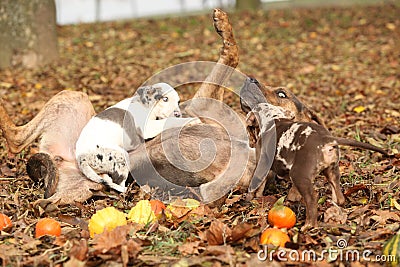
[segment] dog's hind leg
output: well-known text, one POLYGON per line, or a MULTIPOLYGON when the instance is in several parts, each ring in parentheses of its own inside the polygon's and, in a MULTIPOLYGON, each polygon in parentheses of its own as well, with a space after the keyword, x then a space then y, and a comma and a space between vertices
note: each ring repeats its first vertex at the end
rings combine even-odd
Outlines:
POLYGON ((326 168, 323 172, 324 176, 326 177, 332 188, 332 200, 338 204, 342 206, 345 202, 345 198, 341 190, 340 181, 340 172, 338 164, 334 164, 326 168))
POLYGON ((0 101, 0 127, 7 142, 9 151, 14 154, 21 152, 24 148, 32 143, 36 138, 41 137, 40 146, 40 152, 44 152, 54 156, 59 156, 64 159, 70 161, 74 161, 75 156, 73 155, 76 141, 83 127, 95 113, 91 103, 87 95, 81 92, 73 91, 61 91, 48 101, 42 109, 31 121, 24 125, 20 126, 16 126, 9 116, 4 106, 3 100, 0 101))
POLYGON ((221 101, 223 100, 224 90, 221 86, 225 80, 229 78, 232 72, 237 65, 239 61, 238 50, 235 39, 233 35, 232 27, 229 21, 228 15, 220 9, 215 9, 213 13, 214 28, 221 37, 222 39, 223 45, 221 49, 220 56, 216 66, 213 69, 209 75, 206 80, 195 94, 194 98, 213 98, 221 101))

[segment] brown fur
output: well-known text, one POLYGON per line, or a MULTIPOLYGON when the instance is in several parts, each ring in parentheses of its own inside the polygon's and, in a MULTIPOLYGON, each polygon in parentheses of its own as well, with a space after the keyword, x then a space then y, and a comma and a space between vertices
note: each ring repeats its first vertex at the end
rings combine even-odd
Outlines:
MULTIPOLYGON (((94 113, 92 105, 84 93, 67 91, 63 91, 49 100, 44 107, 33 120, 23 126, 15 126, 2 105, 0 105, 0 125, 11 152, 18 153, 37 138, 41 136, 40 147, 40 152, 49 154, 51 162, 58 170, 58 176, 54 174, 48 175, 46 179, 59 179, 55 192, 50 199, 64 203, 72 203, 77 200, 82 201, 91 196, 90 189, 98 190, 101 185, 92 183, 77 170, 74 154, 75 143, 82 128, 94 113), (62 158, 57 162, 55 158, 62 158)), ((146 144, 152 161, 157 167, 158 171, 171 180, 176 179, 177 175, 184 177, 184 181, 175 181, 180 183, 199 184, 209 180, 210 184, 205 193, 206 198, 213 199, 220 194, 219 188, 225 186, 224 181, 216 180, 217 184, 211 182, 227 170, 226 160, 230 155, 227 148, 230 144, 224 136, 225 132, 215 129, 219 127, 213 124, 212 128, 205 126, 191 127, 189 135, 183 135, 179 142, 187 145, 183 154, 195 155, 197 148, 196 142, 192 142, 194 138, 213 136, 220 144, 221 151, 216 162, 207 169, 197 174, 180 171, 173 167, 163 155, 159 153, 162 145, 162 140, 158 137, 146 144)), ((238 51, 232 32, 232 28, 225 13, 220 10, 214 10, 214 26, 222 38, 223 42, 219 63, 235 68, 238 62, 238 51)), ((294 112, 297 120, 315 120, 311 112, 301 102, 297 102, 294 96, 286 102, 276 99, 276 90, 265 88, 261 90, 270 101, 294 112)), ((196 94, 195 98, 206 97, 223 100, 223 89, 209 83, 204 83, 196 94)), ((230 72, 218 65, 211 73, 208 80, 220 84, 229 77, 230 72)), ((251 179, 251 174, 255 167, 254 152, 247 163, 241 183, 245 189, 251 179)), ((47 159, 35 157, 31 160, 43 160, 47 159)), ((54 183, 47 181, 49 185, 54 183)))
POLYGON ((311 122, 296 122, 286 119, 275 119, 275 128, 276 148, 271 168, 267 168, 270 148, 271 133, 267 133, 260 130, 267 121, 261 120, 260 112, 267 112, 262 110, 249 112, 247 119, 247 128, 250 138, 250 146, 256 147, 256 157, 258 162, 251 182, 249 187, 249 191, 260 190, 262 192, 267 181, 269 172, 272 171, 281 177, 291 180, 295 189, 299 192, 305 203, 306 207, 306 221, 303 229, 317 226, 317 194, 313 188, 313 183, 315 178, 319 173, 323 173, 332 187, 332 199, 340 205, 344 204, 345 200, 340 188, 339 153, 339 144, 355 145, 385 154, 388 154, 383 149, 353 140, 348 140, 332 136, 329 131, 322 126, 311 122), (281 138, 285 135, 285 139, 281 138))

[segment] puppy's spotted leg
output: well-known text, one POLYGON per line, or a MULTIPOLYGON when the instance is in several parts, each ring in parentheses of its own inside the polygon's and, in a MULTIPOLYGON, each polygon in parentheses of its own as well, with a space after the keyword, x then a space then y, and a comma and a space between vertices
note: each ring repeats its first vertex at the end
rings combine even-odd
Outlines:
POLYGON ((87 153, 79 156, 78 159, 78 165, 80 169, 84 174, 87 177, 93 181, 106 185, 120 192, 126 192, 125 183, 129 173, 129 169, 126 163, 126 159, 127 153, 121 149, 117 149, 99 148, 91 153, 87 153))

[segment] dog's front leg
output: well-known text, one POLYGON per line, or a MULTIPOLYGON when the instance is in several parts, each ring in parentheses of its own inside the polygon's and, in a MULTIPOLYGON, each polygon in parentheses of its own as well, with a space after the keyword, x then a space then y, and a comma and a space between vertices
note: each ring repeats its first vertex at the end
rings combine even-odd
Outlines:
POLYGON ((90 101, 87 95, 81 92, 71 91, 62 91, 49 100, 39 113, 27 124, 20 126, 16 126, 11 119, 5 109, 3 101, 0 102, 0 127, 7 142, 8 146, 10 152, 15 154, 21 152, 24 148, 32 143, 37 137, 42 137, 40 144, 40 152, 50 153, 53 156, 59 156, 64 159, 74 161, 75 156, 73 155, 75 148, 75 144, 83 127, 94 114, 94 110, 90 101))

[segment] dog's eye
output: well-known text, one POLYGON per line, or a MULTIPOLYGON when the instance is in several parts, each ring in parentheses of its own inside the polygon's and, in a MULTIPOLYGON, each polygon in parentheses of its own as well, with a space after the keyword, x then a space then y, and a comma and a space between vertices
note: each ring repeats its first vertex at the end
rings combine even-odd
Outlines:
POLYGON ((287 98, 287 96, 285 92, 283 91, 278 91, 277 94, 279 98, 287 98))
POLYGON ((165 102, 168 102, 168 97, 164 97, 161 99, 165 102))

